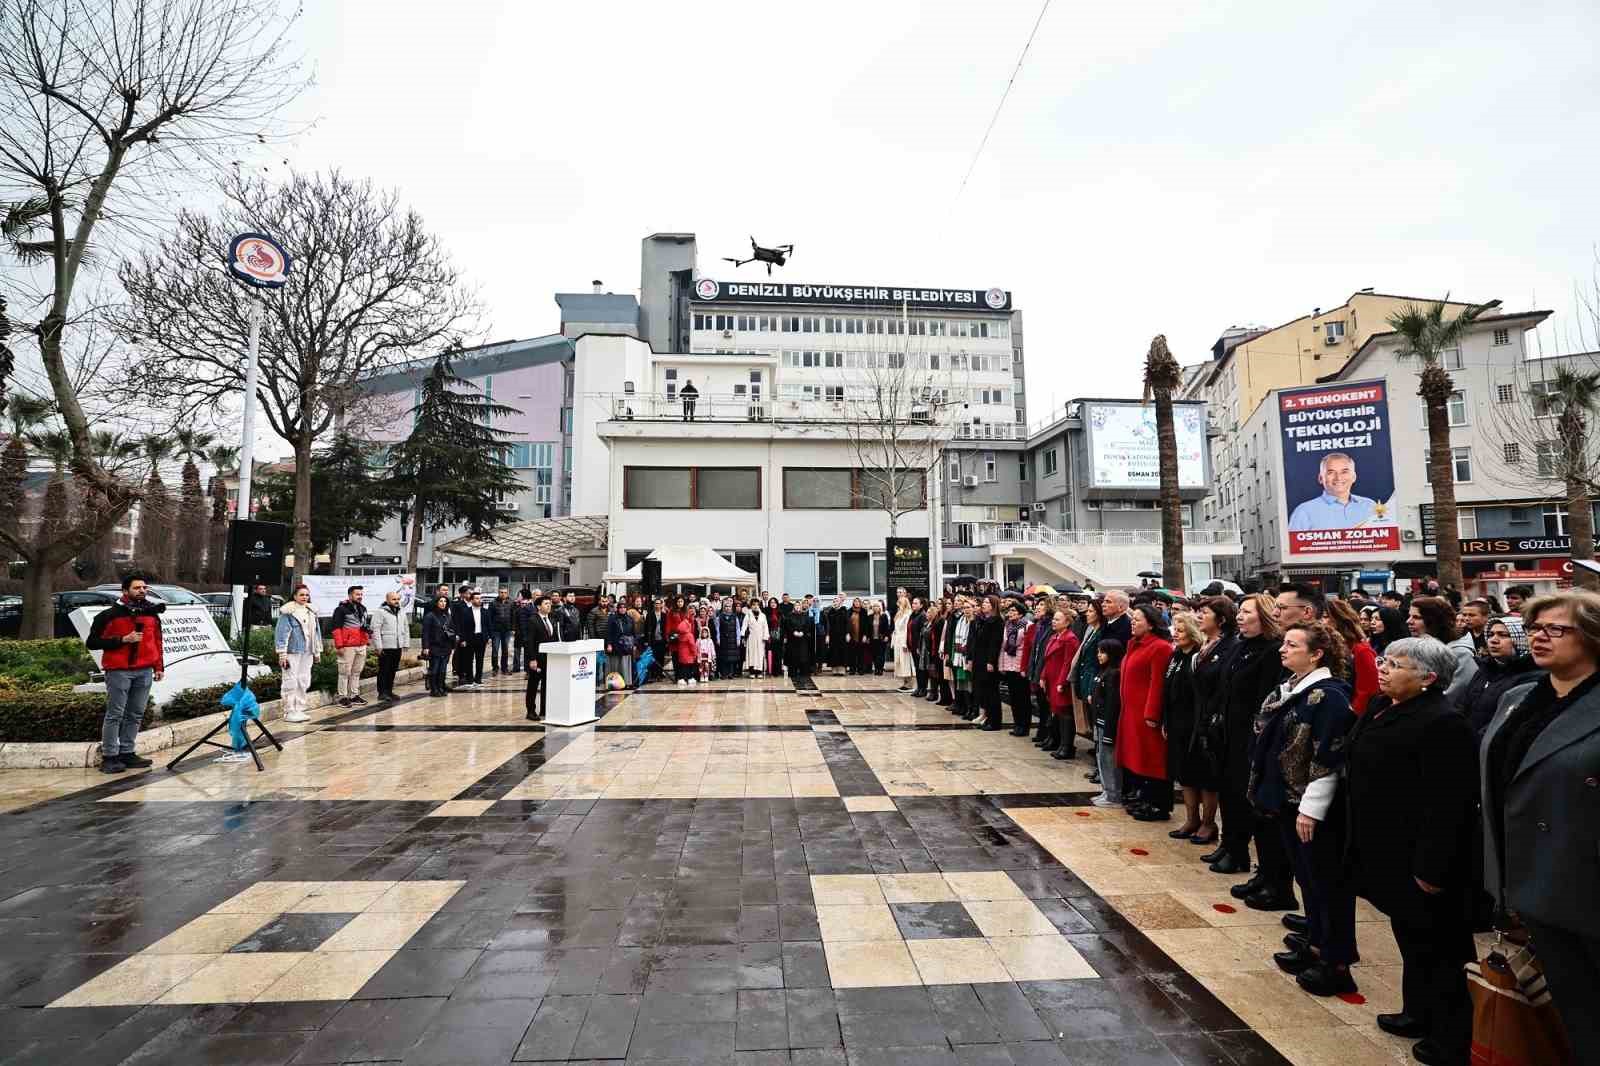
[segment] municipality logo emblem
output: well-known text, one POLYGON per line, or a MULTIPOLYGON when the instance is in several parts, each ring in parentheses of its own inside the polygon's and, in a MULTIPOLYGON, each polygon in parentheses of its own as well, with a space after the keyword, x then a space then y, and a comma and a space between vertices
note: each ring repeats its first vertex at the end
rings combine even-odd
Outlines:
POLYGON ((1007 296, 1004 290, 1000 288, 989 288, 985 294, 985 303, 992 309, 998 310, 1004 308, 1007 303, 1007 296))
POLYGON ((718 282, 712 279, 701 279, 696 284, 696 293, 703 300, 713 300, 717 298, 720 292, 720 287, 718 282))

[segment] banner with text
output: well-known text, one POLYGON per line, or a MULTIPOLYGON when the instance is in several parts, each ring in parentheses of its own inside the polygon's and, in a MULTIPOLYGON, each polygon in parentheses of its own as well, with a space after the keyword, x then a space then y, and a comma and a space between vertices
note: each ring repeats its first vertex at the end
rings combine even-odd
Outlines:
POLYGON ((1278 399, 1282 460, 1281 480, 1286 518, 1284 540, 1285 556, 1392 553, 1399 551, 1400 542, 1385 381, 1380 380, 1281 390, 1278 399))
POLYGON ((329 617, 336 606, 347 597, 348 587, 359 584, 363 589, 363 602, 369 611, 376 610, 384 601, 385 593, 396 590, 400 595, 402 614, 414 608, 416 593, 416 575, 412 573, 383 575, 302 575, 297 580, 307 585, 311 593, 313 608, 321 619, 329 617))

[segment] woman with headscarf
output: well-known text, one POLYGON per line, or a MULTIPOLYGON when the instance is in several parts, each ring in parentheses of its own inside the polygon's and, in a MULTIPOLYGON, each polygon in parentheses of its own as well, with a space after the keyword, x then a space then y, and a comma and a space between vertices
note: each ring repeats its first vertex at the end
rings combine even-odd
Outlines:
POLYGON ((766 613, 762 610, 758 600, 752 599, 747 606, 745 612, 745 624, 743 637, 745 650, 744 669, 746 673, 758 677, 764 673, 766 667, 767 647, 770 631, 766 613))
POLYGON ((1457 699, 1455 705, 1467 718, 1478 737, 1482 736, 1498 709, 1501 698, 1515 686, 1537 680, 1541 671, 1532 659, 1521 618, 1515 615, 1491 620, 1485 628, 1486 650, 1478 659, 1478 672, 1457 699))

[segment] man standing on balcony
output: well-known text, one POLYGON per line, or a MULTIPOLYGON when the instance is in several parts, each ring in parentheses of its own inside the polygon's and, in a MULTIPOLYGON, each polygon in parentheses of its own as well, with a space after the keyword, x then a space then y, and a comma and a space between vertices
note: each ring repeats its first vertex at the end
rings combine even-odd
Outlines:
POLYGON ((690 380, 686 380, 685 385, 678 391, 683 405, 683 421, 695 421, 695 408, 698 395, 698 391, 690 380))

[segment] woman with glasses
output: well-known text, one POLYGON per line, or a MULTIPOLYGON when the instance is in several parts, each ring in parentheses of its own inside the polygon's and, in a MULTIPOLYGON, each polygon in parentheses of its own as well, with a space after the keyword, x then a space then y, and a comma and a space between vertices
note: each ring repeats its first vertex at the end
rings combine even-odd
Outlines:
POLYGON ((1600 594, 1575 588, 1535 598, 1523 608, 1532 659, 1547 675, 1533 684, 1512 689, 1487 729, 1480 748, 1487 886, 1501 906, 1516 916, 1529 931, 1557 1010, 1565 1023, 1578 1063, 1600 1063, 1600 852, 1600 690, 1600 594))
POLYGON ((1406 638, 1390 644, 1379 668, 1380 697, 1349 732, 1346 769, 1349 818, 1349 866, 1358 893, 1389 918, 1402 959, 1402 1004, 1399 1013, 1377 1015, 1377 1026, 1392 1035, 1419 1040, 1412 1055, 1423 1063, 1466 1064, 1473 1016, 1462 965, 1475 957, 1470 915, 1477 882, 1472 860, 1476 815, 1476 740, 1469 725, 1443 694, 1457 665, 1452 651, 1432 637, 1406 638))

